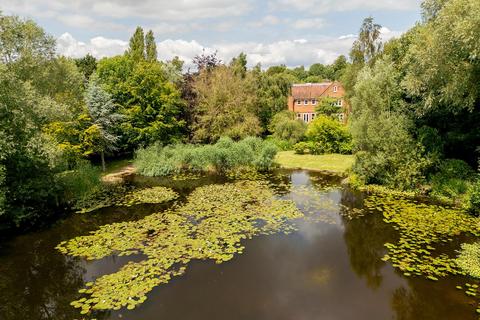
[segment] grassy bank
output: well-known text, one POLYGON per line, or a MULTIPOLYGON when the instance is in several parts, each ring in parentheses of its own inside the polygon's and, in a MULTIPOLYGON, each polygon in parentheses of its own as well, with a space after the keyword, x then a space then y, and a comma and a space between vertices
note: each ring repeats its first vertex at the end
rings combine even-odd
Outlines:
POLYGON ((324 155, 299 155, 294 153, 294 151, 285 151, 277 153, 276 161, 282 168, 303 169, 334 172, 339 173, 344 173, 352 166, 354 159, 353 155, 330 154, 324 155))

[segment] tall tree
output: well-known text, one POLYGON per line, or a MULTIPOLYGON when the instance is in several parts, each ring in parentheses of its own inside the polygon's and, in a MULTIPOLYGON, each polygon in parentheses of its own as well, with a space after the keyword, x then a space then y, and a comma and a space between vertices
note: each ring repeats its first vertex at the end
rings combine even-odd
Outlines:
POLYGON ((91 75, 95 72, 97 65, 97 61, 95 57, 93 57, 89 52, 87 55, 81 58, 75 59, 75 63, 76 65, 84 75, 86 82, 88 82, 90 78, 91 75))
POLYGON ((92 120, 92 125, 85 131, 85 143, 90 145, 91 149, 95 152, 100 153, 101 157, 103 171, 105 171, 105 154, 106 152, 115 150, 119 137, 119 136, 114 133, 116 128, 122 117, 116 111, 117 108, 114 103, 110 95, 104 90, 100 86, 96 77, 92 77, 89 83, 85 98, 88 109, 88 113, 92 120))
POLYGON ((382 43, 380 38, 381 34, 380 31, 381 25, 374 23, 373 17, 365 18, 360 29, 358 38, 353 44, 352 49, 350 55, 353 63, 367 63, 373 60, 377 53, 381 51, 382 47, 382 43))
POLYGON ((24 20, 16 16, 4 16, 0 11, 0 62, 7 63, 12 63, 25 58, 29 62, 37 60, 47 60, 53 58, 55 53, 55 41, 53 37, 48 34, 32 20, 24 20))
POLYGON ((205 49, 204 49, 201 55, 197 55, 193 58, 193 62, 196 66, 197 67, 197 71, 200 72, 204 70, 211 70, 218 66, 222 65, 222 60, 217 57, 217 51, 211 54, 206 54, 205 49))
POLYGON ((241 52, 237 57, 234 57, 230 63, 230 66, 233 70, 235 74, 243 78, 246 76, 247 70, 247 56, 245 53, 241 52))
POLYGON ((4 65, 0 64, 0 210, 0 226, 4 222, 22 225, 26 222, 32 222, 48 212, 47 208, 55 206, 55 194, 58 190, 53 170, 49 165, 48 158, 45 151, 45 142, 40 135, 41 129, 40 122, 41 116, 38 111, 42 101, 33 88, 19 79, 15 74, 4 65))
POLYGON ((152 30, 149 30, 146 35, 145 38, 146 58, 146 60, 150 62, 155 61, 157 61, 157 49, 155 41, 155 38, 152 30))
POLYGON ((127 51, 128 56, 134 61, 138 62, 139 61, 145 60, 145 42, 144 33, 143 29, 139 26, 138 26, 135 31, 129 42, 129 47, 127 51))
POLYGON ((196 120, 194 126, 194 140, 202 142, 214 142, 223 136, 228 136, 235 139, 258 135, 261 131, 260 123, 256 113, 256 97, 255 90, 249 81, 236 76, 231 68, 224 66, 220 66, 210 71, 204 70, 200 74, 195 80, 194 87, 197 97, 198 105, 195 110, 196 120))

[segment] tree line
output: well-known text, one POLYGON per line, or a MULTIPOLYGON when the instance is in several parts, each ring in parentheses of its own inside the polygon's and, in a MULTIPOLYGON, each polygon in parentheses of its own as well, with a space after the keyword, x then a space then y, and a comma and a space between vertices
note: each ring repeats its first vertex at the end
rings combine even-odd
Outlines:
POLYGON ((380 26, 370 18, 365 19, 360 31, 358 39, 353 45, 350 56, 352 62, 344 73, 344 81, 353 110, 350 126, 354 141, 356 160, 353 170, 355 180, 361 184, 378 184, 397 189, 418 191, 458 202, 476 212, 480 211, 480 182, 475 171, 478 166, 480 139, 480 31, 480 2, 464 0, 425 0, 422 4, 422 21, 399 37, 382 44, 380 37, 380 26))
POLYGON ((265 70, 259 65, 248 70, 246 55, 242 53, 228 62, 221 61, 216 54, 202 53, 194 58, 195 70, 184 72, 184 62, 177 58, 167 61, 159 61, 154 34, 139 27, 135 31, 124 54, 98 60, 90 54, 76 60, 56 54, 56 40, 32 20, 0 14, 0 227, 26 227, 47 221, 56 212, 62 212, 88 193, 99 188, 97 167, 91 164, 101 163, 104 170, 106 159, 134 152, 138 149, 154 144, 197 143, 214 143, 223 136, 238 140, 250 136, 266 136, 272 133, 270 124, 273 116, 286 108, 291 84, 295 82, 309 82, 340 78, 349 63, 342 55, 332 65, 314 64, 307 71, 304 67, 290 68, 283 65, 271 67, 265 70))

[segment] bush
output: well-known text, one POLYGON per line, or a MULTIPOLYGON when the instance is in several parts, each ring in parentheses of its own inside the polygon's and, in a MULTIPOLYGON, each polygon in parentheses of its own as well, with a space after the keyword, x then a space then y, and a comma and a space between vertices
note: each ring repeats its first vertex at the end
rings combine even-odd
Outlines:
POLYGON ((313 144, 315 143, 311 142, 299 142, 293 146, 293 148, 296 154, 300 154, 301 155, 311 153, 313 148, 314 148, 313 144))
POLYGON ((269 136, 264 140, 268 141, 276 146, 278 150, 283 151, 288 151, 293 149, 294 144, 289 141, 279 139, 273 136, 269 136))
POLYGON ((67 203, 75 207, 79 203, 87 202, 90 197, 94 194, 101 191, 103 187, 101 180, 101 172, 100 168, 94 166, 87 161, 79 161, 74 170, 66 171, 58 175, 60 184, 63 190, 63 194, 62 201, 67 203))
POLYGON ((475 174, 474 170, 464 161, 456 159, 448 159, 439 164, 438 172, 431 176, 430 181, 432 188, 432 194, 441 198, 445 198, 456 201, 464 197, 468 192, 475 174))
POLYGON ((477 177, 477 178, 471 186, 469 193, 469 195, 468 210, 472 213, 476 215, 480 215, 480 177, 477 177))
POLYGON ((326 116, 320 115, 310 123, 306 132, 306 138, 313 143, 313 148, 309 151, 313 154, 338 153, 350 153, 352 148, 351 143, 352 139, 346 127, 339 122, 326 116))
POLYGON ((307 126, 303 121, 295 119, 295 115, 293 112, 285 110, 274 115, 271 121, 269 126, 269 130, 273 133, 273 137, 280 140, 287 141, 292 144, 294 144, 301 140, 304 136, 306 131, 307 126))
POLYGON ((202 172, 213 171, 221 173, 242 168, 250 168, 262 171, 270 169, 273 164, 277 149, 273 143, 254 137, 248 137, 238 142, 234 142, 231 138, 223 137, 218 142, 213 145, 190 145, 180 144, 163 147, 160 145, 154 145, 137 151, 136 155, 135 164, 140 174, 147 176, 165 176, 183 172, 202 172))

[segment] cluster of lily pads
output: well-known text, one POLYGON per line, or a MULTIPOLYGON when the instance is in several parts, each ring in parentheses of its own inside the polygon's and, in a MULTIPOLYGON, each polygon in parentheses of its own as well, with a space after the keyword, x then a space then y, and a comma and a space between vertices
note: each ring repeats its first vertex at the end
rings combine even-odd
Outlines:
POLYGON ((458 209, 423 203, 390 195, 375 194, 365 199, 365 207, 383 212, 384 222, 393 224, 395 229, 399 231, 399 240, 395 243, 385 243, 389 253, 383 257, 384 261, 390 260, 394 266, 402 271, 405 276, 423 276, 431 280, 438 280, 438 277, 443 277, 452 274, 464 274, 464 272, 458 265, 456 259, 438 251, 438 244, 451 242, 454 236, 462 234, 472 234, 476 236, 480 235, 480 230, 477 218, 473 217, 458 209))
POLYGON ((155 187, 134 190, 126 194, 124 198, 118 201, 117 201, 116 205, 130 206, 138 204, 157 204, 173 200, 179 197, 176 192, 169 188, 158 186, 155 187))
POLYGON ((211 259, 219 263, 229 260, 243 251, 242 240, 247 239, 259 234, 268 234, 280 232, 290 233, 295 228, 289 221, 303 216, 292 201, 278 199, 265 181, 240 181, 221 185, 210 185, 197 188, 188 198, 184 205, 175 207, 167 211, 153 214, 139 221, 118 223, 104 226, 91 234, 60 243, 57 247, 62 253, 93 260, 112 255, 122 255, 143 254, 146 258, 139 262, 129 262, 117 272, 97 278, 94 282, 87 283, 85 288, 80 291, 84 296, 79 300, 72 302, 73 306, 81 309, 81 314, 87 314, 95 310, 119 309, 125 307, 132 309, 146 300, 146 294, 159 285, 184 272, 187 265, 192 259, 211 259))
POLYGON ((89 213, 102 208, 114 206, 130 206, 138 204, 157 204, 173 200, 178 198, 178 194, 169 188, 163 187, 156 187, 141 189, 134 189, 130 191, 128 187, 121 185, 115 185, 99 193, 90 199, 88 203, 84 203, 81 208, 77 208, 77 213, 89 213))
POLYGON ((461 249, 456 261, 460 268, 465 271, 468 275, 478 279, 480 279, 480 243, 476 242, 471 244, 462 244, 461 249))

